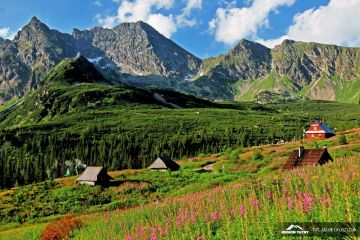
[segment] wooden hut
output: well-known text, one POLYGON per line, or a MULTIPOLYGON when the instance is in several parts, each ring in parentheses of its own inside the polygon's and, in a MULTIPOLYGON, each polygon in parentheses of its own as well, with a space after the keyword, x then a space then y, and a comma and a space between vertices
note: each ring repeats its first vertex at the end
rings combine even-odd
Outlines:
POLYGON ((336 134, 325 122, 321 121, 314 121, 307 131, 305 131, 305 135, 307 139, 318 138, 329 138, 335 136, 336 134))
POLYGON ((329 161, 334 161, 328 152, 327 148, 317 149, 304 149, 303 147, 299 147, 299 149, 292 152, 288 160, 282 168, 287 170, 299 167, 307 166, 322 165, 328 162, 329 161))
POLYGON ((79 178, 76 179, 76 182, 80 184, 86 184, 94 186, 97 185, 104 185, 108 183, 109 183, 110 180, 112 180, 114 179, 110 176, 108 174, 105 168, 101 167, 88 166, 79 178))
POLYGON ((180 166, 175 162, 166 157, 159 157, 147 168, 150 169, 160 171, 166 171, 168 170, 175 171, 179 170, 180 166))

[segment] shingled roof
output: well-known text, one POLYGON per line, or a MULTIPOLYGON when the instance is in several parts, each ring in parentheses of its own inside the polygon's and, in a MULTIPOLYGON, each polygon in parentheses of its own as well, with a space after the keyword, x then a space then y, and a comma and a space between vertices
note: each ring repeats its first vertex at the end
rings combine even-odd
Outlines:
POLYGON ((106 170, 102 167, 96 167, 88 166, 79 178, 76 179, 77 182, 82 181, 96 182, 101 181, 107 181, 113 179, 112 177, 107 174, 106 170))
POLYGON ((177 163, 173 161, 168 158, 164 157, 159 157, 147 168, 155 170, 165 170, 169 169, 175 171, 179 169, 180 167, 177 163))
POLYGON ((306 166, 311 166, 319 164, 321 165, 333 160, 326 148, 320 149, 307 149, 299 148, 298 150, 294 150, 289 157, 288 161, 284 164, 283 168, 285 169, 289 169, 306 166))

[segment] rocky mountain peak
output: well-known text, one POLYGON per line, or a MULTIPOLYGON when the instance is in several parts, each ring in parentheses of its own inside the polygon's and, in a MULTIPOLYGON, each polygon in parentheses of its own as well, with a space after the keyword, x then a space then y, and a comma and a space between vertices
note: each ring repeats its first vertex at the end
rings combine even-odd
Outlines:
POLYGON ((246 57, 262 58, 265 55, 269 55, 270 51, 270 49, 266 47, 259 43, 251 41, 244 39, 242 39, 235 47, 229 50, 227 54, 234 56, 246 55, 246 57))
POLYGON ((283 45, 290 45, 296 43, 296 41, 290 39, 287 39, 283 40, 284 41, 280 44, 283 45))
POLYGON ((13 96, 22 96, 37 86, 44 78, 45 74, 63 59, 76 56, 79 52, 97 66, 106 76, 115 81, 121 81, 123 75, 129 74, 133 76, 153 77, 162 81, 166 84, 171 81, 167 78, 174 78, 178 81, 182 81, 185 77, 193 75, 197 72, 201 60, 185 50, 172 41, 163 36, 148 24, 140 21, 135 23, 122 23, 112 29, 98 27, 88 30, 73 29, 72 35, 64 33, 51 29, 34 16, 17 34, 14 40, 8 40, 0 39, 0 90, 6 93, 7 97, 0 94, 0 102, 13 96))
POLYGON ((51 68, 64 58, 73 56, 76 54, 73 48, 72 40, 70 35, 63 33, 51 29, 45 24, 35 17, 33 17, 28 24, 21 29, 16 36, 13 41, 18 47, 20 58, 25 64, 38 71, 43 73, 51 68))
POLYGON ((108 56, 111 64, 116 66, 124 73, 128 73, 133 75, 148 76, 177 77, 182 78, 189 74, 195 74, 201 62, 202 61, 169 39, 163 36, 147 23, 139 21, 131 23, 122 23, 111 29, 106 29, 99 27, 83 31, 74 31, 73 35, 79 47, 81 53, 90 58, 100 58, 104 59, 104 56, 108 56), (96 51, 96 57, 94 54, 96 51))
POLYGON ((44 24, 35 16, 33 16, 30 21, 29 24, 30 25, 39 25, 44 24))
POLYGON ((239 80, 255 79, 266 75, 270 73, 271 69, 271 60, 270 49, 258 43, 243 39, 233 48, 226 53, 219 56, 220 57, 205 59, 199 71, 198 77, 205 75, 211 78, 219 78, 225 81, 229 81, 231 82, 239 80))
POLYGON ((29 23, 22 28, 15 38, 15 39, 19 39, 20 38, 22 34, 27 34, 31 33, 32 34, 36 34, 39 32, 49 32, 50 30, 50 29, 46 24, 42 23, 39 19, 34 16, 35 17, 32 17, 29 23))
POLYGON ((260 46, 264 47, 266 47, 256 42, 245 39, 241 39, 239 42, 234 48, 238 48, 242 47, 245 48, 251 48, 260 46))

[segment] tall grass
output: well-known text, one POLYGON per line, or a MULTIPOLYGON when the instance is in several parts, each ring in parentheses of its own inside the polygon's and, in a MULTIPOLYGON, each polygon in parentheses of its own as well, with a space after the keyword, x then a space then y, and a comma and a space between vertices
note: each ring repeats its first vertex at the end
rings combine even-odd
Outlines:
POLYGON ((360 179, 359 170, 360 162, 358 158, 339 159, 322 167, 308 167, 283 173, 278 176, 268 176, 261 179, 248 180, 225 187, 219 187, 209 190, 150 204, 125 211, 109 212, 89 221, 84 227, 74 233, 75 239, 124 239, 128 240, 143 239, 248 239, 279 239, 278 231, 285 230, 278 227, 281 222, 308 222, 312 221, 327 222, 352 222, 360 220, 360 179))

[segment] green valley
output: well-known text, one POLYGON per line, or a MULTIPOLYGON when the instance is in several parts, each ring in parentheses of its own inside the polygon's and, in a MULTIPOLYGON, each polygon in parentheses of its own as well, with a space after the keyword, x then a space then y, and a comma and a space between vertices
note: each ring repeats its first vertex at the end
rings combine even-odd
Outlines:
POLYGON ((0 239, 38 239, 47 224, 70 213, 75 215, 84 223, 83 227, 71 234, 71 239, 107 239, 118 238, 146 239, 154 235, 161 239, 193 238, 199 236, 209 239, 225 238, 230 235, 236 238, 246 233, 261 239, 277 239, 278 225, 273 223, 279 218, 283 221, 315 220, 322 221, 329 218, 329 211, 337 211, 337 221, 348 219, 359 220, 357 194, 359 181, 357 157, 359 153, 360 133, 359 129, 343 132, 348 144, 343 145, 338 138, 314 141, 296 142, 285 144, 229 149, 217 154, 199 156, 178 161, 181 166, 180 172, 159 172, 146 169, 114 171, 109 174, 115 179, 108 187, 80 186, 74 182, 76 177, 63 178, 0 191, 1 222, 0 239), (285 173, 281 168, 290 152, 301 145, 310 148, 327 146, 335 162, 319 167, 308 167, 285 173), (210 163, 214 167, 212 172, 199 171, 210 163), (313 200, 303 206, 304 194, 313 200), (261 223, 267 224, 268 228, 259 235, 259 230, 263 228, 261 223), (165 227, 164 232, 152 231, 154 225, 159 229, 165 227), (195 214, 194 219, 183 210, 187 209, 195 214), (258 219, 259 224, 250 224, 254 218, 258 219), (347 194, 345 199, 338 193, 341 191, 347 194), (194 201, 198 203, 200 208, 193 206, 194 201), (246 229, 235 231, 241 227, 246 225, 246 229), (169 221, 174 225, 166 227, 169 221), (143 230, 139 231, 139 221, 143 230), (183 221, 179 216, 184 215, 183 221))
POLYGON ((253 103, 213 102, 166 90, 143 90, 129 87, 113 86, 110 82, 97 83, 101 76, 83 57, 72 59, 66 59, 48 73, 49 77, 43 86, 30 94, 13 110, 1 116, 0 147, 1 162, 0 187, 8 187, 36 182, 63 176, 66 170, 65 161, 79 159, 89 165, 102 165, 111 170, 117 170, 131 168, 143 168, 149 165, 157 156, 162 155, 178 159, 204 154, 216 153, 228 148, 239 146, 243 147, 301 139, 305 127, 311 119, 322 118, 338 131, 359 126, 360 112, 360 104, 344 104, 333 102, 303 101, 286 104, 261 105, 253 103), (75 84, 72 79, 77 79, 75 84))

